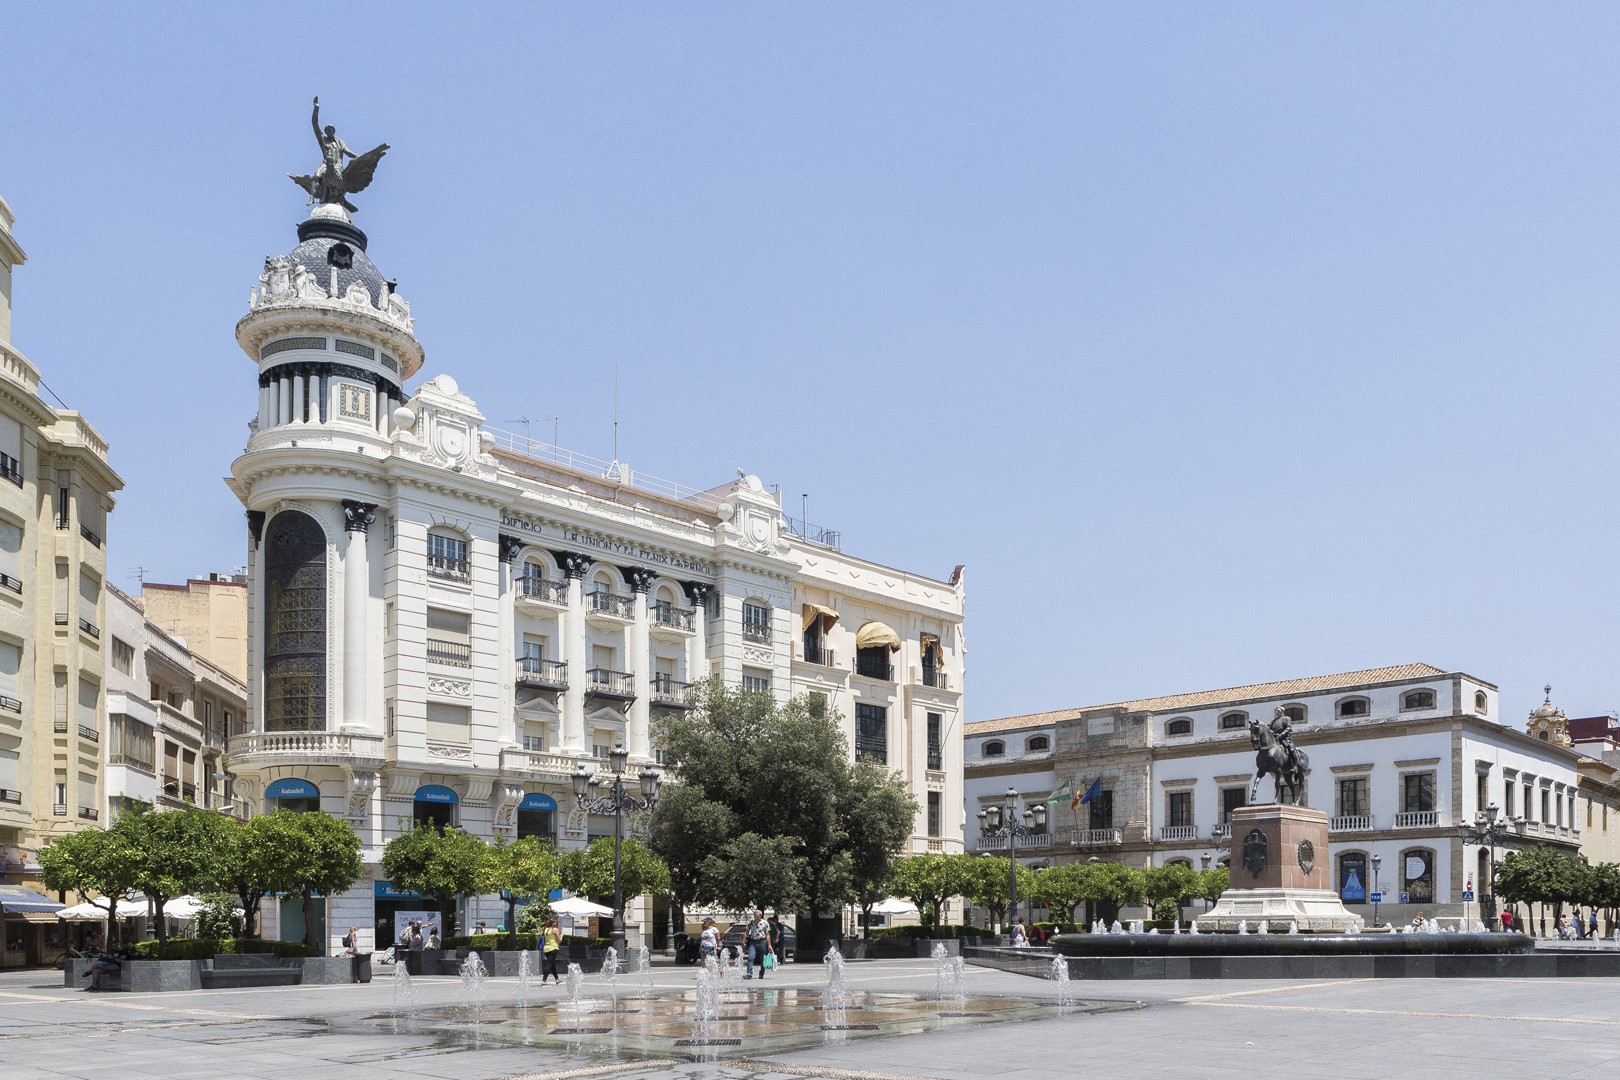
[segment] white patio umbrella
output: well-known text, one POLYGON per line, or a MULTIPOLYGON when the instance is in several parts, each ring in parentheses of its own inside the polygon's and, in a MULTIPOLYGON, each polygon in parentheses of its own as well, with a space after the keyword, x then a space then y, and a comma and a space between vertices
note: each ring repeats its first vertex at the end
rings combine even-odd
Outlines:
POLYGON ((873 913, 888 916, 904 915, 917 913, 918 910, 915 905, 903 899, 896 897, 888 897, 876 904, 871 909, 873 913))
POLYGON ((582 897, 572 897, 550 904, 550 909, 554 914, 576 918, 583 918, 593 916, 612 916, 612 909, 592 902, 582 897))
MULTIPOLYGON (((93 903, 88 901, 65 908, 57 914, 58 918, 65 921, 103 921, 109 916, 104 902, 93 903)), ((140 917, 148 914, 148 902, 144 899, 119 900, 116 905, 116 915, 119 918, 140 917)))
MULTIPOLYGON (((195 919, 204 902, 202 898, 192 895, 185 895, 169 901, 164 905, 164 913, 168 918, 184 921, 189 921, 195 919)), ((239 907, 233 907, 233 914, 238 917, 244 914, 243 910, 239 907)))

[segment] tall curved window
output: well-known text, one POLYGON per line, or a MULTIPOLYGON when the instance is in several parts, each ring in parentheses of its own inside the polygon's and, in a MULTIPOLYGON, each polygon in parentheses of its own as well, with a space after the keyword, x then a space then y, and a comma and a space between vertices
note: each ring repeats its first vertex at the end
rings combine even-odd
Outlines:
POLYGON ((298 511, 278 513, 266 530, 263 549, 265 562, 264 731, 323 731, 326 726, 326 538, 316 520, 298 511))

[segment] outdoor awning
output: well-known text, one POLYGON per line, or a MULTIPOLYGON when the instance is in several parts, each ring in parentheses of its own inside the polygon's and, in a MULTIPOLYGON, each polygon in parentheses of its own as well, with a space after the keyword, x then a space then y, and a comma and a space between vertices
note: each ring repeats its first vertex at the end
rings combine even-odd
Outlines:
POLYGON ((839 615, 837 611, 820 605, 805 603, 803 607, 803 618, 802 629, 807 630, 819 620, 821 632, 825 633, 838 621, 839 615))
POLYGON ((542 793, 527 793, 518 806, 518 810, 556 811, 558 807, 555 798, 548 794, 542 793))
POLYGON ((862 625, 857 634, 856 645, 858 649, 885 647, 892 651, 901 649, 901 642, 897 633, 888 625, 879 621, 873 621, 862 625))
POLYGON ((319 788, 311 781, 295 778, 284 778, 275 781, 267 787, 265 797, 270 799, 291 798, 320 798, 319 788))
POLYGON ((926 656, 932 653, 938 654, 940 648, 940 641, 937 635, 926 633, 920 635, 921 652, 926 656))
POLYGON ((56 925, 59 921, 56 914, 40 912, 23 912, 13 913, 8 909, 5 913, 5 918, 20 920, 25 922, 56 925))
POLYGON ((0 906, 7 916, 34 913, 49 915, 54 919, 56 913, 64 909, 65 905, 37 892, 20 886, 8 885, 0 885, 0 906))
POLYGON ((453 789, 442 785, 424 785, 415 790, 414 801, 447 804, 459 804, 459 796, 453 789))

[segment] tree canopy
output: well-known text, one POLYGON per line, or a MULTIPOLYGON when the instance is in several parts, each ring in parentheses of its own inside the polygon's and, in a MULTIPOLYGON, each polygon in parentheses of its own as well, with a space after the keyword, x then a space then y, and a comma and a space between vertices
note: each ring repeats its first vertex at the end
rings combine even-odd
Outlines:
POLYGON ((432 824, 420 823, 389 841, 382 856, 381 869, 396 889, 417 893, 434 901, 440 913, 446 937, 454 935, 457 899, 464 894, 483 892, 489 881, 489 846, 477 836, 454 828, 441 829, 432 824))

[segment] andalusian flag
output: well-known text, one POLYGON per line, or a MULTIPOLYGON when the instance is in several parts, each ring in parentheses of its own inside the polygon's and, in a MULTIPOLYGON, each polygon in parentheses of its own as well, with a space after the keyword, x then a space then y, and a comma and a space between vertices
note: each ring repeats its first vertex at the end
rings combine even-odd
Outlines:
POLYGON ((1070 784, 1068 780, 1065 780, 1062 785, 1049 796, 1045 801, 1046 804, 1055 804, 1070 796, 1070 784))

